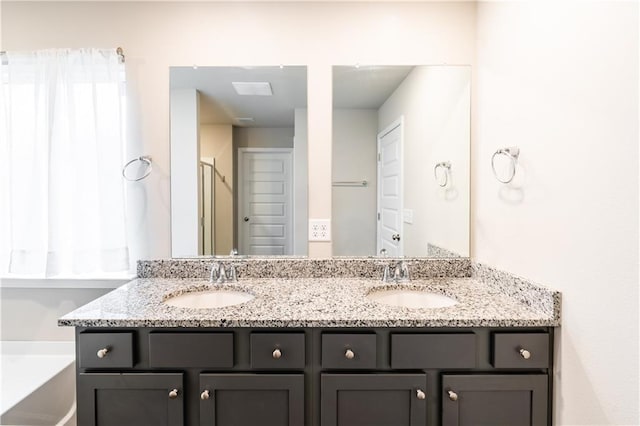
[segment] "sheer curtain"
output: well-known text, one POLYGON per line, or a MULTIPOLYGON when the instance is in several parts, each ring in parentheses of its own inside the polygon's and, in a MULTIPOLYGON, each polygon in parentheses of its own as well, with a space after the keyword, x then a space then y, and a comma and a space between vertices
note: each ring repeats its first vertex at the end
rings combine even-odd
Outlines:
POLYGON ((128 271, 129 259, 125 229, 124 183, 121 174, 124 139, 124 67, 115 50, 82 49, 78 50, 56 49, 31 52, 7 52, 2 55, 0 94, 0 275, 23 274, 42 276, 68 276, 101 272, 128 271))

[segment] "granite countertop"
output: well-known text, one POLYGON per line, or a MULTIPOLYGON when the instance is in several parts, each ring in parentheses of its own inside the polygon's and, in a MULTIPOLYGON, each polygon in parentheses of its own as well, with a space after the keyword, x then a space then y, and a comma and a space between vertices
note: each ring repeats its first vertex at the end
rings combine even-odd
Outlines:
POLYGON ((103 327, 530 327, 559 325, 559 294, 541 288, 527 296, 517 296, 475 277, 459 278, 417 278, 405 284, 386 284, 378 280, 359 278, 244 278, 233 284, 214 285, 203 279, 189 278, 138 278, 60 318, 58 324, 62 326, 103 327), (422 289, 447 295, 457 300, 458 304, 447 308, 429 309, 413 309, 383 305, 366 298, 367 293, 384 286, 422 289), (242 290, 253 294, 255 298, 243 304, 213 309, 176 308, 162 303, 168 296, 196 290, 203 290, 211 288, 226 288, 242 290))

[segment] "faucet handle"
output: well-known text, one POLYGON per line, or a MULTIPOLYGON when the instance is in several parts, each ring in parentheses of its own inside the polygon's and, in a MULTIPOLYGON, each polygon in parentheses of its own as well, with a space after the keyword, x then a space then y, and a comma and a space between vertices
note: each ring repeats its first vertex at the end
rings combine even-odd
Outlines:
POLYGON ((227 280, 230 282, 237 282, 237 275, 236 264, 232 262, 229 265, 227 273, 227 280))
POLYGON ((386 264, 384 264, 383 274, 382 281, 385 282, 389 282, 393 281, 392 276, 391 278, 390 266, 387 262, 386 264))
POLYGON ((210 279, 209 281, 212 283, 217 281, 220 277, 220 264, 217 262, 213 262, 211 266, 210 279))
MULTIPOLYGON (((399 275, 396 276, 397 280, 403 282, 410 281, 410 275, 409 264, 411 263, 404 260, 402 260, 399 264, 399 275)), ((398 271, 398 265, 397 267, 396 271, 398 271)))

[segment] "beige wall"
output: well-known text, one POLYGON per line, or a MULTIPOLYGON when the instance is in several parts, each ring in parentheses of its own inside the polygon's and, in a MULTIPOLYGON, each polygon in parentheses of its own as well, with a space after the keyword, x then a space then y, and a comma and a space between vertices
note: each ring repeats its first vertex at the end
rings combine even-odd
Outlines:
POLYGON ((258 148, 293 148, 294 128, 246 128, 234 127, 233 132, 233 138, 237 148, 249 147, 258 148))
MULTIPOLYGON (((128 204, 131 221, 131 250, 134 258, 170 257, 169 127, 169 66, 214 65, 263 65, 296 64, 308 65, 308 97, 309 215, 315 218, 331 218, 331 121, 332 65, 360 63, 377 64, 434 64, 447 63, 468 64, 474 61, 475 7, 474 2, 390 3, 271 3, 73 2, 12 2, 2 1, 2 47, 8 50, 58 47, 123 46, 126 58, 129 89, 133 96, 129 157, 145 154, 154 157, 154 173, 143 181, 130 185, 128 204)), ((331 255, 331 243, 316 242, 308 244, 311 257, 331 255)))
POLYGON ((427 256, 427 242, 462 256, 469 256, 469 229, 470 111, 471 71, 469 67, 455 66, 443 66, 437 67, 419 66, 414 69, 379 109, 378 130, 381 131, 402 115, 404 119, 404 183, 404 208, 413 210, 413 223, 403 223, 404 254, 408 255, 427 256), (445 160, 451 163, 451 183, 445 188, 438 187, 434 177, 434 165, 445 160))
POLYGON ((365 109, 333 109, 333 130, 332 169, 333 181, 368 181, 367 187, 353 186, 348 187, 334 186, 332 192, 332 226, 333 254, 338 256, 355 255, 376 255, 377 213, 377 163, 376 159, 377 145, 377 110, 365 109))
POLYGON ((233 165, 233 133, 231 125, 200 125, 200 152, 201 158, 215 158, 215 198, 214 202, 215 218, 215 255, 228 255, 233 246, 233 228, 234 224, 233 205, 233 190, 234 186, 233 165))
POLYGON ((475 94, 473 137, 473 249, 476 259, 538 281, 562 292, 562 326, 557 332, 555 392, 555 416, 557 425, 640 425, 638 383, 639 338, 638 295, 638 197, 639 193, 638 128, 638 2, 549 2, 527 1, 514 3, 478 3, 478 63, 475 94), (520 148, 520 166, 514 186, 501 185, 492 175, 490 159, 495 149, 515 145, 520 148))

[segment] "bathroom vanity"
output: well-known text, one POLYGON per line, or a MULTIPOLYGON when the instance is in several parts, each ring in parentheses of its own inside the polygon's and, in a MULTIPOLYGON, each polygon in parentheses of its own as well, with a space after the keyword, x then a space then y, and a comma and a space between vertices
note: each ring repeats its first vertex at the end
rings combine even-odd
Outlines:
POLYGON ((554 326, 559 325, 559 294, 519 279, 472 268, 468 260, 436 260, 427 265, 415 265, 415 278, 407 283, 383 283, 376 279, 352 277, 380 267, 363 263, 339 269, 334 278, 317 278, 323 268, 335 269, 337 265, 300 259, 298 268, 275 268, 267 263, 245 267, 238 283, 213 285, 202 277, 203 262, 167 268, 147 264, 138 269, 141 277, 59 319, 60 325, 76 326, 78 424, 85 426, 162 425, 287 425, 341 426, 366 425, 551 425, 551 412, 554 326), (439 309, 417 309, 381 304, 368 297, 371 293, 399 288, 437 293, 456 299, 457 305, 439 309), (244 291, 255 297, 241 304, 212 309, 175 308, 164 302, 173 296, 212 288, 222 290, 244 291), (268 270, 277 270, 282 277, 269 277, 268 270), (307 270, 306 277, 286 277, 307 270), (148 272, 156 267, 164 272, 148 272))

